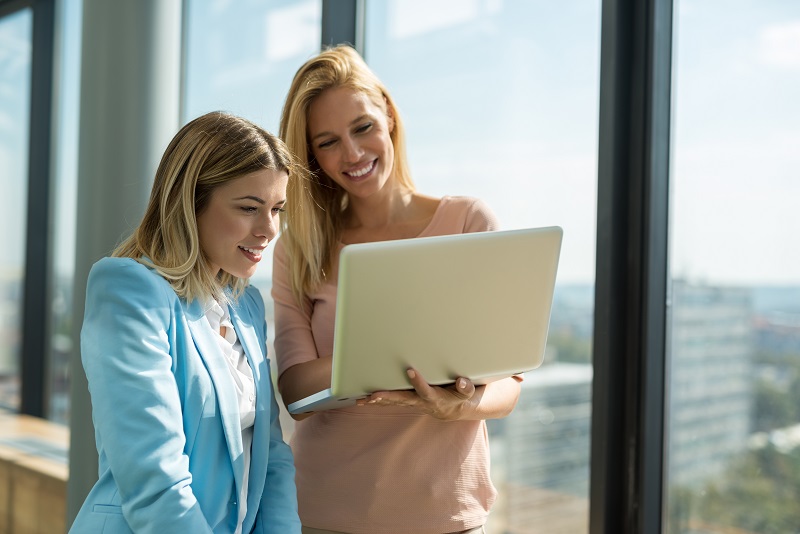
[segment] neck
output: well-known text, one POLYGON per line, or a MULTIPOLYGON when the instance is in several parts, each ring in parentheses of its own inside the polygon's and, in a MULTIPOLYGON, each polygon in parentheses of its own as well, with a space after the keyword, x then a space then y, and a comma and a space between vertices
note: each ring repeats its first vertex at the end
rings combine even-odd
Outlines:
POLYGON ((414 193, 396 186, 385 188, 386 192, 363 199, 355 199, 351 197, 348 209, 348 217, 347 226, 351 228, 363 228, 370 229, 386 227, 404 220, 408 216, 409 208, 413 201, 414 193))

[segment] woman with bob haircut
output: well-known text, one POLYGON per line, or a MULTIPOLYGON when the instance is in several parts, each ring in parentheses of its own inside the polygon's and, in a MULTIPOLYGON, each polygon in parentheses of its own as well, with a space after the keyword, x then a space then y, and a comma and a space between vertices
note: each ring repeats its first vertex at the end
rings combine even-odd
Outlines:
POLYGON ((94 264, 88 278, 85 316, 81 334, 81 355, 90 390, 99 459, 99 479, 90 492, 72 526, 71 532, 142 533, 299 533, 292 453, 282 437, 266 352, 265 306, 258 290, 248 284, 268 244, 276 236, 288 186, 300 169, 281 140, 247 120, 216 111, 190 121, 174 136, 159 164, 144 218, 134 233, 109 256, 94 264))
MULTIPOLYGON (((339 251, 348 244, 493 230, 498 226, 494 215, 481 200, 462 196, 429 197, 416 191, 406 158, 403 123, 393 98, 355 50, 348 46, 336 46, 310 59, 295 74, 283 110, 279 133, 300 162, 310 169, 310 179, 289 184, 287 209, 274 255, 272 294, 275 302, 275 347, 282 398, 286 405, 330 386, 339 251)), ((464 377, 450 387, 430 386, 416 370, 407 370, 413 390, 376 392, 352 407, 294 416, 297 421, 291 443, 295 458, 299 511, 304 533, 339 532, 358 534, 481 532, 497 494, 489 475, 489 447, 485 419, 508 416, 518 400, 521 377, 513 377, 477 387, 464 377)), ((387 284, 393 273, 386 272, 387 284)))

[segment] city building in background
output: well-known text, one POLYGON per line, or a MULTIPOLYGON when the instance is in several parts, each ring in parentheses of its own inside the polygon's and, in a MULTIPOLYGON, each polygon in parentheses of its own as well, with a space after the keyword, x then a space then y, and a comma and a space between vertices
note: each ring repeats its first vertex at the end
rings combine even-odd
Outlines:
POLYGON ((500 499, 490 521, 490 531, 517 534, 532 532, 583 532, 588 526, 589 457, 591 418, 591 392, 592 368, 590 364, 552 362, 526 374, 518 404, 512 414, 505 419, 490 421, 488 426, 491 437, 493 480, 500 490, 500 499))
POLYGON ((669 465, 672 486, 700 488, 724 472, 732 458, 746 449, 750 431, 753 396, 753 331, 754 317, 751 290, 744 288, 710 287, 674 280, 672 286, 670 384, 668 414, 671 431, 669 437, 669 465))

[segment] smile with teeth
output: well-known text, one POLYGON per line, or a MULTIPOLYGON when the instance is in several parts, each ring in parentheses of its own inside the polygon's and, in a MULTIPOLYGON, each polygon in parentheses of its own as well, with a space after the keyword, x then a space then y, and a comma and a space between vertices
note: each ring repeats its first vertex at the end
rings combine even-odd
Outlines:
POLYGON ((260 260, 262 255, 263 249, 257 249, 241 246, 238 247, 245 252, 252 260, 256 261, 260 260))
POLYGON ((344 173, 350 176, 356 178, 362 177, 368 173, 372 170, 375 164, 375 159, 363 167, 359 169, 344 173))

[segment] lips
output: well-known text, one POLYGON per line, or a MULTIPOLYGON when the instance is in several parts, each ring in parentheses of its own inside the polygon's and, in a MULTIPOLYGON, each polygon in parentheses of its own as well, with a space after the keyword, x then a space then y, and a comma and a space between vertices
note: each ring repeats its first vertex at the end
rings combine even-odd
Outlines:
POLYGON ((372 172, 375 166, 377 160, 373 160, 360 167, 353 170, 342 173, 350 178, 357 180, 365 177, 372 172))
POLYGON ((263 248, 252 248, 241 246, 237 247, 242 251, 245 256, 252 261, 257 263, 261 260, 263 251, 265 247, 263 248))

